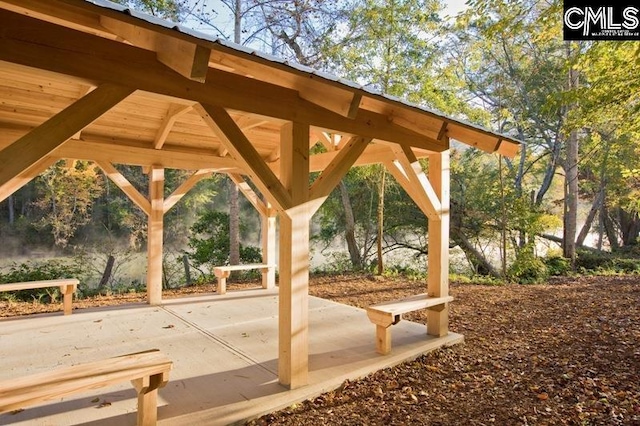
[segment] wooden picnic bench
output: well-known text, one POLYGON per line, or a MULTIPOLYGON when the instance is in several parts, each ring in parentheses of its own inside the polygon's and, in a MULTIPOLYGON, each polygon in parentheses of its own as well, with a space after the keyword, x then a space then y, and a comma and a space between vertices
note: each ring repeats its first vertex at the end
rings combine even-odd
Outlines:
MULTIPOLYGON (((275 265, 269 264, 244 264, 240 265, 232 265, 220 266, 214 267, 213 271, 218 281, 217 286, 217 294, 226 294, 226 281, 232 271, 249 270, 256 269, 260 269, 264 272, 268 272, 270 268, 275 268, 275 265)), ((264 279, 263 281, 263 288, 264 286, 264 279)))
POLYGON ((35 281, 12 283, 0 284, 0 291, 16 291, 52 287, 59 287, 63 297, 63 307, 64 315, 68 315, 72 313, 72 302, 73 294, 77 289, 79 282, 77 279, 56 279, 52 280, 35 281))
POLYGON ((426 309, 442 310, 445 306, 445 304, 453 300, 453 296, 435 297, 431 297, 424 293, 399 300, 374 305, 367 307, 367 314, 371 322, 376 325, 376 349, 378 353, 385 355, 391 351, 391 333, 390 326, 398 323, 402 318, 402 314, 419 310, 426 309))
POLYGON ((46 372, 0 382, 0 413, 16 410, 28 406, 76 393, 106 386, 125 381, 131 381, 138 394, 138 407, 137 424, 146 426, 157 424, 157 395, 158 389, 166 385, 173 362, 157 350, 153 350, 144 352, 126 355, 94 362, 59 368, 46 372))

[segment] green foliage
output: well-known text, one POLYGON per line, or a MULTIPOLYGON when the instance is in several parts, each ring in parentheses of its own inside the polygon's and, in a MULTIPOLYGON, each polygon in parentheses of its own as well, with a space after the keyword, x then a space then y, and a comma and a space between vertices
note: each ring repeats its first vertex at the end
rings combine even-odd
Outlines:
MULTIPOLYGON (((214 266, 219 266, 228 264, 229 260, 229 249, 230 245, 229 232, 229 214, 222 212, 209 210, 197 216, 199 217, 190 229, 191 233, 188 244, 192 250, 186 253, 194 267, 200 271, 204 280, 209 280, 212 278, 211 271, 214 266)), ((250 246, 244 246, 240 244, 240 257, 241 263, 258 263, 262 261, 261 249, 250 246)))
POLYGON ((66 246, 79 227, 88 223, 91 219, 91 208, 95 199, 101 195, 103 189, 101 183, 97 178, 96 166, 85 161, 77 161, 67 166, 61 160, 41 174, 37 180, 42 194, 35 204, 43 211, 43 217, 38 223, 39 228, 50 230, 54 238, 55 244, 62 247, 66 246))
POLYGON ((624 257, 618 253, 584 251, 580 250, 577 254, 576 266, 579 271, 583 273, 608 274, 636 274, 640 273, 640 258, 636 257, 624 257))
MULTIPOLYGON (((35 261, 18 264, 15 263, 8 267, 6 272, 0 272, 0 283, 9 283, 35 281, 68 278, 81 278, 86 276, 87 272, 84 265, 76 259, 74 262, 65 262, 57 260, 50 260, 42 262, 35 261)), ((40 302, 54 302, 60 298, 60 292, 58 288, 52 287, 53 288, 31 289, 18 291, 9 296, 5 293, 0 293, 0 297, 28 301, 34 300, 40 302)))
POLYGON ((561 276, 568 275, 572 271, 570 259, 565 258, 558 254, 551 254, 544 258, 543 261, 547 268, 548 274, 551 276, 561 276))
POLYGON ((544 282, 549 276, 549 272, 547 266, 539 257, 535 256, 532 250, 521 250, 516 257, 508 272, 510 279, 521 284, 531 284, 544 282))

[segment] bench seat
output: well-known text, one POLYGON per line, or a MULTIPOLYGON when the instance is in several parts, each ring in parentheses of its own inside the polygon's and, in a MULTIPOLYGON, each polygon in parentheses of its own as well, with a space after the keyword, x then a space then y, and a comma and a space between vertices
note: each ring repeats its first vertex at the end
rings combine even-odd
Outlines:
POLYGON ((264 272, 268 272, 268 270, 276 267, 276 265, 270 264, 243 264, 239 265, 230 265, 220 266, 214 267, 213 271, 218 281, 217 286, 217 294, 226 294, 226 281, 229 277, 232 271, 251 270, 255 269, 259 269, 264 272))
POLYGON ((63 297, 63 307, 64 315, 68 315, 72 313, 72 298, 77 289, 79 282, 77 279, 54 279, 52 280, 47 280, 23 282, 0 284, 0 291, 17 291, 53 287, 59 287, 63 297))
POLYGON ((399 300, 373 305, 367 308, 367 314, 371 322, 376 325, 376 349, 379 354, 388 354, 391 350, 391 343, 390 326, 398 323, 402 318, 402 314, 425 309, 429 309, 440 310, 444 309, 445 305, 453 300, 453 296, 433 297, 425 293, 399 300))
POLYGON ((121 356, 104 360, 55 369, 51 371, 8 380, 0 382, 0 413, 11 411, 76 393, 106 386, 126 381, 131 381, 138 394, 138 425, 155 425, 157 421, 157 390, 166 385, 173 362, 157 350, 121 356))

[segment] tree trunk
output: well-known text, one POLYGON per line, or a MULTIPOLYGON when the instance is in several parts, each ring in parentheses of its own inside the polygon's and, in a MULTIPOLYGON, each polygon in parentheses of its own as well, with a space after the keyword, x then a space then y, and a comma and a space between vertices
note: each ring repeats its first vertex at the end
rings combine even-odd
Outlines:
POLYGON ((98 285, 98 289, 100 290, 106 287, 111 277, 113 268, 115 261, 115 259, 113 255, 109 255, 108 258, 105 269, 103 273, 102 277, 98 285))
POLYGON ((384 205, 385 191, 386 169, 382 168, 382 174, 379 188, 377 216, 377 274, 382 275, 384 271, 383 250, 384 226, 384 205))
POLYGON ((614 226, 610 217, 608 208, 605 206, 603 209, 603 222, 606 235, 610 245, 611 251, 614 251, 620 247, 617 235, 614 226))
POLYGON ((184 254, 182 258, 185 274, 185 278, 186 286, 191 286, 192 284, 191 274, 190 271, 190 267, 187 254, 184 254))
MULTIPOLYGON (((566 156, 564 164, 565 174, 565 196, 563 226, 563 253, 564 257, 570 259, 572 266, 575 270, 576 252, 577 213, 578 201, 578 139, 577 128, 571 131, 566 143, 566 156)), ((578 72, 572 67, 569 72, 569 89, 572 90, 578 87, 578 72)), ((571 51, 569 45, 567 45, 567 57, 571 57, 571 51)))
POLYGON ((345 212, 345 236, 350 257, 351 262, 354 269, 362 269, 362 259, 355 235, 355 221, 352 207, 346 185, 341 179, 339 186, 342 204, 345 212))
POLYGON ((230 248, 229 261, 230 265, 236 265, 240 263, 239 242, 239 198, 238 189, 236 185, 233 181, 229 180, 229 228, 230 248))
POLYGON ((9 196, 7 200, 8 204, 8 215, 9 225, 13 225, 15 221, 15 213, 14 202, 14 198, 13 194, 9 196))
POLYGON ((604 186, 601 186, 600 190, 597 193, 587 217, 583 226, 577 237, 576 242, 576 246, 582 246, 591 228, 596 215, 600 209, 601 206, 604 199, 604 186))
MULTIPOLYGON (((230 246, 229 261, 230 265, 236 265, 240 263, 239 230, 239 198, 238 189, 235 183, 229 179, 229 239, 230 246)), ((241 44, 242 29, 242 0, 235 0, 234 5, 234 42, 237 44, 241 44)))
POLYGON ((493 267, 482 253, 474 247, 462 232, 456 229, 451 229, 451 237, 458 246, 462 249, 469 260, 476 270, 476 272, 482 275, 490 275, 497 278, 501 278, 500 272, 493 267))
POLYGON ((620 226, 621 232, 622 246, 624 247, 633 246, 638 244, 638 238, 640 235, 640 218, 637 213, 633 212, 628 212, 620 208, 619 207, 620 226))

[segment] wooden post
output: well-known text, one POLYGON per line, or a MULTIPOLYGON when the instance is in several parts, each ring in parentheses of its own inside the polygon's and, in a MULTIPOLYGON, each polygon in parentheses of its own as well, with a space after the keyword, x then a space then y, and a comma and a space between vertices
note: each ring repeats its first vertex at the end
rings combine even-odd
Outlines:
MULTIPOLYGON (((276 216, 272 213, 272 209, 267 205, 267 214, 261 215, 262 262, 263 264, 274 265, 276 264, 276 216)), ((275 288, 275 268, 270 268, 262 271, 262 287, 266 289, 275 288)))
MULTIPOLYGON (((440 209, 438 213, 439 219, 429 218, 428 231, 428 293, 430 297, 441 297, 448 296, 449 290, 448 274, 449 270, 449 227, 450 185, 449 150, 429 155, 429 180, 436 195, 440 200, 440 209)), ((429 335, 441 337, 448 334, 448 304, 443 310, 428 310, 427 317, 427 331, 429 335)))
POLYGON ((152 166, 149 175, 149 195, 151 206, 150 213, 148 217, 148 238, 147 245, 148 250, 147 285, 147 294, 148 304, 155 305, 162 303, 162 282, 163 238, 163 218, 164 196, 164 168, 157 166, 152 166))
POLYGON ((298 388, 308 383, 308 290, 309 268, 309 231, 310 213, 308 204, 309 192, 309 126, 301 123, 287 123, 281 129, 281 154, 280 175, 282 184, 290 194, 293 206, 280 215, 279 271, 279 382, 292 389, 298 388))

